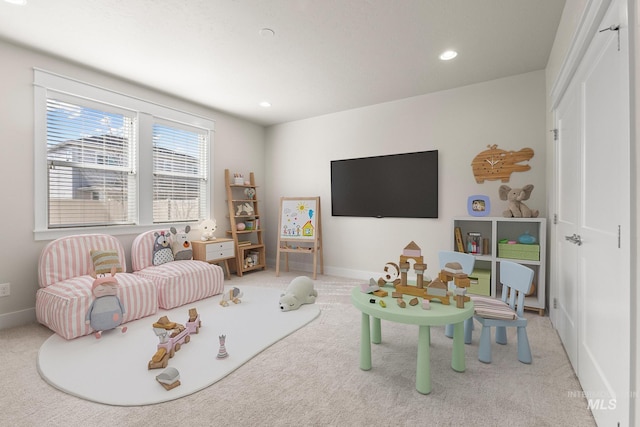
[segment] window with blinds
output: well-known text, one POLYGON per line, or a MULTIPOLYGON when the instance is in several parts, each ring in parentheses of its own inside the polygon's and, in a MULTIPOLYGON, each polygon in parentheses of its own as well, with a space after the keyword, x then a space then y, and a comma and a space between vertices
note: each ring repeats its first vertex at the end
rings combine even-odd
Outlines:
POLYGON ((200 129, 193 129, 175 124, 154 123, 153 128, 153 222, 158 223, 180 221, 190 221, 208 217, 205 212, 206 208, 208 160, 208 132, 200 129))
POLYGON ((34 150, 35 174, 34 233, 37 240, 48 240, 80 232, 104 232, 105 225, 113 235, 137 233, 169 222, 181 227, 185 223, 194 223, 211 216, 211 167, 209 159, 215 123, 212 119, 40 69, 34 68, 34 150))
POLYGON ((48 228, 61 228, 132 224, 136 221, 136 156, 137 146, 136 115, 129 112, 120 111, 110 106, 86 102, 89 106, 54 98, 48 98, 46 120, 48 179, 48 228))

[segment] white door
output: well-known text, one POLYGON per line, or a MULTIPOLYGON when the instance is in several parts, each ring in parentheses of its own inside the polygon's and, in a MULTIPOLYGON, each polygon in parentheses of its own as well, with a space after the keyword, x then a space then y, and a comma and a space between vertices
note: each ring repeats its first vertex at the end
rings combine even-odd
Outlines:
POLYGON ((628 426, 630 421, 630 279, 630 202, 629 83, 626 21, 622 22, 620 11, 626 7, 622 1, 614 1, 599 28, 621 25, 618 30, 597 32, 556 112, 558 128, 556 202, 558 219, 555 243, 556 254, 555 283, 559 288, 556 294, 558 314, 556 320, 559 333, 585 393, 588 403, 599 425, 628 426))
POLYGON ((556 111, 556 122, 557 136, 555 157, 556 161, 556 239, 554 243, 555 262, 553 266, 555 300, 552 306, 554 323, 574 370, 578 372, 578 287, 577 268, 578 246, 564 238, 577 234, 581 202, 580 187, 580 166, 579 162, 581 149, 580 116, 580 94, 573 83, 563 98, 556 111))

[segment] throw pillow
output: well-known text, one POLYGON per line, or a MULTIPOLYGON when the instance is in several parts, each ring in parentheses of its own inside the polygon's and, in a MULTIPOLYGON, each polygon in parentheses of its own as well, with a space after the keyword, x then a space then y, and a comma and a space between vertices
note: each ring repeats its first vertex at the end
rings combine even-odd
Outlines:
POLYGON ((154 242, 152 254, 152 264, 157 266, 174 260, 173 254, 168 237, 170 233, 163 231, 158 232, 154 232, 154 242))
POLYGON ((193 257, 193 253, 191 244, 188 238, 188 234, 191 229, 188 224, 183 231, 177 231, 175 227, 171 227, 170 230, 173 236, 173 241, 171 245, 174 259, 177 261, 180 260, 191 260, 193 257))
POLYGON ((90 253, 93 264, 95 274, 107 274, 111 272, 112 267, 116 266, 116 272, 122 272, 123 270, 116 250, 110 250, 91 250, 90 253))

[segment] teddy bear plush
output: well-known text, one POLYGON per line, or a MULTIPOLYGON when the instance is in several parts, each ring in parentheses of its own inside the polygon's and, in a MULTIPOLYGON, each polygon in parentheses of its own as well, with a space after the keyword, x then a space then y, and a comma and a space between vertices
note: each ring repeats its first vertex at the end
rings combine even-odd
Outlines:
POLYGON ((215 240, 214 232, 217 230, 217 224, 215 219, 206 219, 201 222, 198 228, 201 230, 201 241, 215 240))
POLYGON ((525 204, 522 201, 529 199, 534 187, 534 186, 530 184, 520 188, 512 188, 506 185, 501 185, 499 191, 500 199, 508 201, 508 209, 503 212, 503 216, 509 218, 509 217, 522 218, 534 218, 539 216, 539 210, 532 210, 525 204))

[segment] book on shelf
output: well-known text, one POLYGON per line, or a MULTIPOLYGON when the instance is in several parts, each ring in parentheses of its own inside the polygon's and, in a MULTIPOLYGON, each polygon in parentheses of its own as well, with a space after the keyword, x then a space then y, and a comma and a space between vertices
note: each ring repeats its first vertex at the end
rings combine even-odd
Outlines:
POLYGON ((240 246, 245 246, 250 245, 253 243, 250 241, 238 241, 237 245, 240 246))
POLYGON ((455 227, 455 235, 456 247, 458 252, 465 252, 463 243, 462 238, 462 236, 460 227, 455 227))

